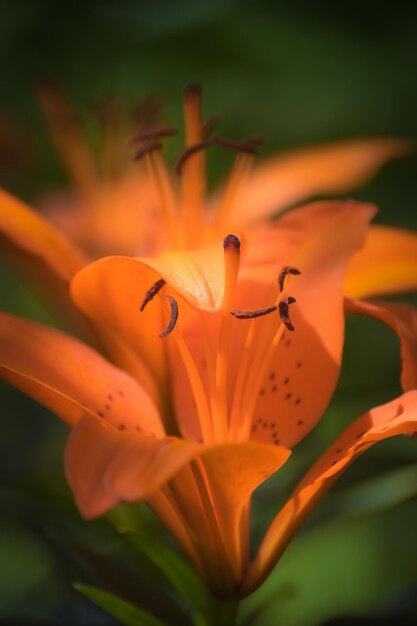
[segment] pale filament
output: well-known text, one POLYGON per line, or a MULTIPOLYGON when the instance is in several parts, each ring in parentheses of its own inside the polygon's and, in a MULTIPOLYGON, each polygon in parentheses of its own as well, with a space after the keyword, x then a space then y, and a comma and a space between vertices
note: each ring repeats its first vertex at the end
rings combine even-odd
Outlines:
POLYGON ((183 235, 180 228, 179 209, 177 198, 172 181, 164 160, 159 150, 155 150, 147 153, 145 156, 148 169, 150 176, 154 183, 159 195, 168 227, 169 231, 169 235, 174 247, 179 248, 183 248, 183 235))

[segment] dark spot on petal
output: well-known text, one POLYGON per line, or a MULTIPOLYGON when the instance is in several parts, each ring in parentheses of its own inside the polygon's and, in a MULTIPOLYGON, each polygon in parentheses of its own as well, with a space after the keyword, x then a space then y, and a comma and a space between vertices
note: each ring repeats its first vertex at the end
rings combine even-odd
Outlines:
POLYGON ((291 344, 291 340, 289 339, 287 339, 285 343, 285 344, 288 348, 291 344))
POLYGON ((288 384, 290 379, 288 378, 290 377, 286 377, 283 382, 285 384, 283 385, 287 385, 288 384))
POLYGON ((264 388, 263 387, 260 391, 260 396, 264 396, 265 394, 266 393, 264 388))
POLYGON ((253 425, 252 427, 252 431, 255 432, 257 431, 257 425, 253 425))
POLYGON ((288 393, 287 393, 285 397, 286 399, 290 399, 292 397, 292 393, 290 392, 288 393))
POLYGON ((272 389, 273 393, 274 392, 278 389, 278 385, 274 384, 271 389, 272 389))
POLYGON ((337 460, 334 460, 331 464, 331 466, 334 466, 337 462, 337 460))
POLYGON ((101 412, 98 412, 99 417, 104 418, 104 416, 103 412, 99 411, 101 412))
POLYGON ((110 393, 108 393, 107 396, 108 400, 112 401, 113 399, 113 395, 110 393))
POLYGON ((269 375, 269 380, 271 380, 272 381, 275 377, 275 372, 270 372, 269 375))
POLYGON ((297 368, 301 368, 302 364, 302 362, 300 361, 298 362, 297 362, 296 366, 297 368))
POLYGON ((109 404, 106 403, 105 405, 105 409, 108 410, 111 408, 109 404))
POLYGON ((302 424, 303 426, 304 421, 302 420, 298 420, 297 423, 297 425, 301 426, 302 424))
POLYGON ((121 389, 118 390, 118 394, 120 397, 124 397, 124 395, 125 395, 123 390, 121 389))
POLYGON ((118 425, 118 430, 120 430, 121 431, 126 429, 126 428, 125 424, 122 423, 118 425))
POLYGON ((270 428, 274 428, 275 426, 275 422, 271 422, 270 424, 270 428))
POLYGON ((262 422, 262 418, 258 418, 258 420, 257 420, 260 425, 262 422))
POLYGON ((301 398, 297 398, 295 401, 295 404, 298 405, 301 403, 301 398))
POLYGON ((336 451, 336 452, 338 455, 341 451, 342 453, 342 448, 338 448, 336 451))
POLYGON ((356 436, 356 439, 359 439, 365 435, 366 431, 364 431, 360 433, 356 436))

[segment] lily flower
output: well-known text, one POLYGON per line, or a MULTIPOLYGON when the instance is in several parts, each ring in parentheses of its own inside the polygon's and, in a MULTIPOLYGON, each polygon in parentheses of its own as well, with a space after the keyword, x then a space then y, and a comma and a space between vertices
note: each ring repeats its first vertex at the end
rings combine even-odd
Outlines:
MULTIPOLYGON (((254 558, 250 558, 250 510, 253 491, 274 472, 285 471, 285 462, 319 420, 332 395, 340 370, 344 330, 344 278, 347 263, 362 246, 375 207, 350 201, 314 203, 284 215, 270 231, 262 230, 254 237, 225 236, 224 241, 188 251, 167 252, 157 257, 106 257, 85 267, 71 280, 71 297, 76 308, 84 315, 107 357, 67 334, 6 314, 0 314, 0 369, 2 377, 43 404, 68 423, 72 429, 65 456, 65 472, 80 512, 87 519, 99 516, 120 503, 145 500, 166 525, 215 595, 223 599, 245 597, 261 584, 305 518, 346 467, 366 448, 387 437, 417 431, 417 391, 407 391, 403 396, 356 419, 306 475, 272 523, 254 558)), ((414 336, 403 319, 403 361, 406 381, 416 389, 414 336)))
MULTIPOLYGON (((0 253, 10 266, 19 271, 32 288, 40 292, 54 312, 71 327, 82 327, 83 337, 88 334, 68 294, 69 283, 76 272, 95 258, 110 254, 155 255, 168 250, 185 250, 221 240, 227 232, 245 233, 256 241, 262 240, 262 228, 270 229, 269 217, 281 215, 285 209, 313 195, 342 193, 365 182, 388 160, 408 153, 412 146, 405 140, 376 138, 352 140, 297 150, 267 159, 259 165, 253 165, 260 138, 252 138, 244 142, 229 141, 215 134, 216 117, 203 122, 200 87, 190 84, 184 94, 185 146, 176 163, 176 173, 172 174, 163 157, 162 144, 174 131, 166 126, 143 127, 128 141, 139 163, 126 162, 126 144, 121 139, 125 127, 114 103, 108 102, 101 110, 105 140, 102 160, 98 165, 80 122, 60 92, 49 85, 39 89, 40 101, 59 152, 68 172, 74 192, 45 206, 45 218, 5 191, 0 189, 0 253), (229 180, 207 198, 205 172, 206 151, 217 146, 238 152, 229 180)), ((359 259, 348 273, 346 294, 356 298, 364 264, 371 263, 374 278, 379 274, 380 252, 388 245, 396 270, 390 269, 390 280, 406 289, 406 275, 414 285, 416 261, 415 235, 398 229, 371 227, 369 237, 359 259), (403 257, 408 268, 404 273, 403 257)), ((260 251, 252 245, 255 255, 260 251)))

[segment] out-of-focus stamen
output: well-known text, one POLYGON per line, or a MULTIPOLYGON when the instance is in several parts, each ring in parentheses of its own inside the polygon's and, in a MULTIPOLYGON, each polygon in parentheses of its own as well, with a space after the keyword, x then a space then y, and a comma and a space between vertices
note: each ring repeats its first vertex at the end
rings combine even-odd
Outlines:
POLYGON ((213 116, 209 118, 203 123, 202 130, 203 139, 206 141, 210 138, 214 130, 220 122, 221 121, 221 117, 217 116, 213 116))
POLYGON ((162 142, 155 140, 151 140, 153 141, 148 141, 141 145, 135 153, 133 157, 133 161, 138 161, 142 159, 146 155, 154 151, 162 148, 162 142))
POLYGON ((177 174, 180 175, 182 171, 184 165, 187 160, 194 154, 199 151, 206 150, 210 143, 205 141, 198 144, 193 145, 184 149, 180 154, 175 164, 174 168, 177 174))
POLYGON ((171 127, 165 126, 154 126, 156 127, 142 129, 134 133, 127 141, 127 145, 131 147, 135 145, 144 141, 159 139, 172 136, 178 132, 177 130, 171 127))

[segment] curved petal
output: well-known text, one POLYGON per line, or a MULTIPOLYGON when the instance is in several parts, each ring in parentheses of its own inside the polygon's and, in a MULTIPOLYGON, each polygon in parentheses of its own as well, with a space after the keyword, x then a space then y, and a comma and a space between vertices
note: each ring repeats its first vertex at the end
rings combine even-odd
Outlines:
POLYGON ((3 190, 0 190, 0 254, 9 263, 11 268, 18 271, 27 281, 30 287, 35 287, 41 294, 45 296, 54 309, 67 316, 73 321, 80 324, 77 314, 68 294, 68 283, 78 270, 87 264, 88 260, 81 252, 60 233, 51 226, 41 217, 19 200, 3 190))
MULTIPOLYGON (((285 265, 296 266, 302 274, 291 279, 285 294, 296 298, 296 303, 291 305, 290 316, 296 332, 285 331, 264 374, 264 379, 257 399, 251 437, 255 440, 267 442, 278 442, 287 447, 292 447, 312 429, 324 411, 334 390, 339 374, 344 336, 343 281, 346 264, 349 258, 362 244, 370 220, 374 212, 373 206, 352 202, 325 202, 306 206, 285 216, 281 223, 283 228, 299 228, 298 238, 299 242, 286 259, 285 265)), ((242 300, 246 302, 245 308, 257 308, 248 305, 258 292, 265 294, 261 279, 256 279, 255 264, 248 280, 239 285, 242 300)), ((273 335, 280 323, 279 317, 275 314, 267 318, 261 318, 255 322, 259 341, 273 335)), ((275 282, 281 267, 269 267, 269 279, 275 282)), ((269 286, 269 305, 277 293, 277 287, 269 286)), ((242 327, 241 334, 247 333, 250 321, 238 321, 242 327)), ((240 351, 235 348, 236 369, 239 367, 240 351)), ((253 375, 257 377, 256 362, 254 357, 253 375)), ((262 262, 261 271, 265 275, 265 267, 262 262)), ((241 407, 245 411, 245 399, 241 407)), ((252 386, 247 380, 247 389, 252 386)))
POLYGON ((236 225, 240 228, 248 223, 268 217, 287 207, 319 194, 340 194, 363 184, 377 172, 388 160, 409 154, 413 148, 412 143, 404 140, 385 138, 365 138, 315 146, 291 151, 265 160, 264 164, 260 164, 240 187, 233 204, 233 208, 229 218, 229 226, 233 229, 236 225))
POLYGON ((79 119, 68 103, 60 90, 55 85, 43 83, 37 85, 37 91, 39 103, 46 119, 55 144, 67 171, 73 182, 81 191, 88 193, 98 178, 98 171, 93 152, 89 146, 79 119))
POLYGON ((280 446, 273 446, 250 442, 238 444, 226 444, 215 446, 207 450, 201 457, 209 493, 222 533, 223 543, 231 565, 237 586, 240 584, 249 559, 249 506, 251 497, 256 488, 280 468, 289 458, 291 451, 280 446))
POLYGON ((404 392, 417 388, 417 309, 407 304, 403 304, 380 302, 366 302, 346 299, 345 308, 347 314, 357 314, 370 316, 388 325, 399 337, 401 344, 401 350, 402 368, 401 381, 404 392))
POLYGON ((263 540, 242 587, 242 595, 247 595, 259 586, 272 569, 294 535, 314 507, 348 466, 361 454, 374 444, 386 438, 400 434, 411 434, 417 430, 417 391, 411 391, 388 403, 371 410, 353 422, 315 464, 299 484, 291 497, 275 518, 263 540))
POLYGON ((42 326, 31 321, 0 313, 0 369, 2 378, 22 390, 55 413, 72 426, 85 414, 93 415, 102 419, 117 428, 129 430, 140 430, 146 433, 163 434, 160 418, 153 404, 143 389, 128 375, 115 367, 86 345, 64 333, 42 326))
POLYGON ((351 298, 361 298, 384 294, 392 294, 417 289, 417 232, 404 229, 377 225, 370 228, 364 247, 349 262, 345 279, 345 295, 351 298))
POLYGON ((65 471, 79 509, 84 517, 93 518, 101 515, 111 508, 122 502, 132 502, 149 498, 198 452, 198 446, 173 437, 160 439, 130 431, 121 432, 109 424, 91 417, 83 417, 72 431, 65 454, 65 471))

